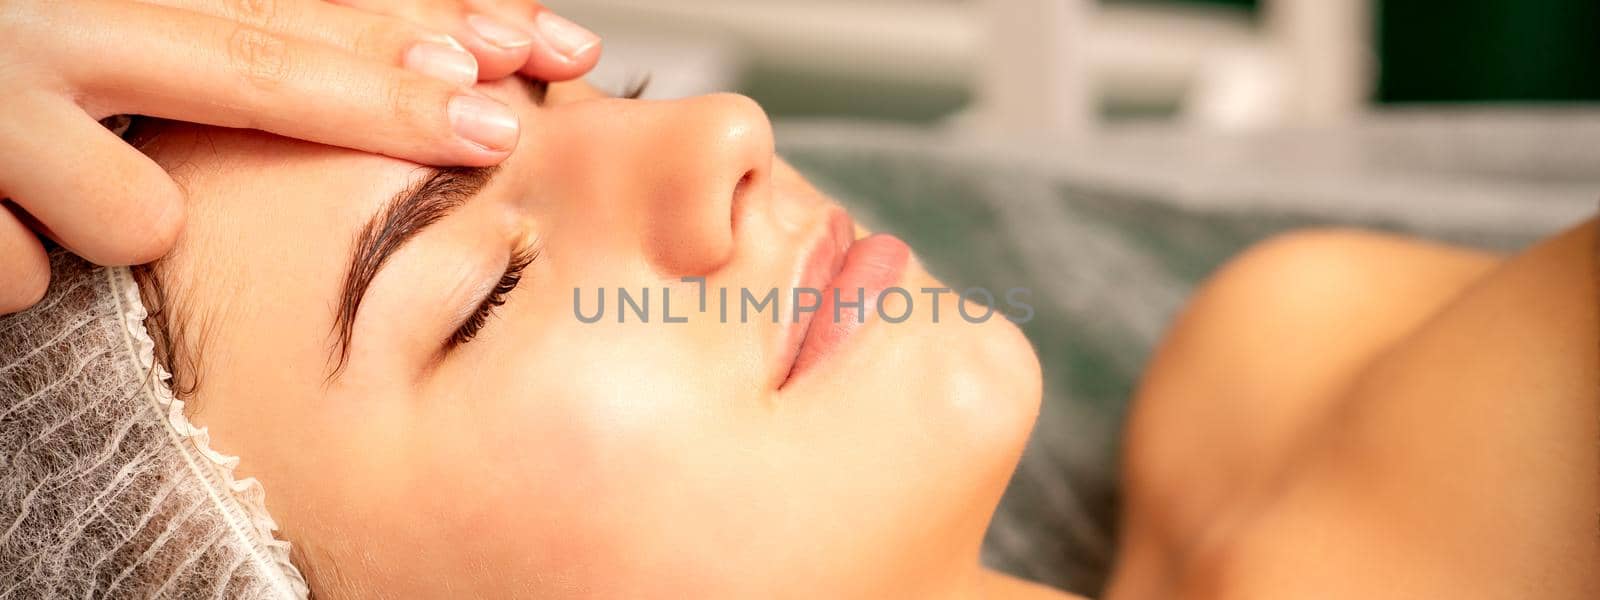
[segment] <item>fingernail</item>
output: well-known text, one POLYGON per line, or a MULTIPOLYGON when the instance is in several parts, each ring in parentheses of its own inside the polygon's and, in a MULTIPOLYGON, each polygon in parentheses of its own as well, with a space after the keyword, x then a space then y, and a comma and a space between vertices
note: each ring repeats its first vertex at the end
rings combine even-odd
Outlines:
POLYGON ((407 69, 457 85, 468 86, 475 84, 477 80, 478 68, 476 60, 472 55, 455 47, 436 42, 429 41, 415 44, 407 52, 404 58, 404 65, 407 69))
POLYGON ((534 41, 531 34, 519 28, 483 15, 471 14, 466 17, 466 23, 475 33, 493 45, 506 49, 515 49, 530 45, 534 41))
POLYGON ((430 34, 440 43, 447 45, 461 52, 467 52, 466 48, 452 36, 443 34, 430 34))
POLYGON ((450 99, 448 110, 453 129, 462 138, 490 150, 505 151, 514 148, 518 139, 519 124, 517 116, 509 107, 487 98, 463 94, 450 99))
POLYGON ((546 10, 540 13, 536 19, 536 26, 540 33, 553 48, 568 58, 574 58, 582 54, 599 43, 600 39, 598 35, 550 11, 546 10))

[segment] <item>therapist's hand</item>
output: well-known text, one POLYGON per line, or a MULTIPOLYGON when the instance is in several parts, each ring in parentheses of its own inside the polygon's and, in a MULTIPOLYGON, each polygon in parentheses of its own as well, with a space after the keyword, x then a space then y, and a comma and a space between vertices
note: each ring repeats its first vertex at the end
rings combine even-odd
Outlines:
POLYGON ((579 77, 591 70, 601 57, 601 40, 595 34, 549 10, 533 0, 327 0, 334 3, 404 18, 451 34, 471 51, 478 60, 481 80, 498 79, 517 72, 543 81, 563 81, 579 77))
MULTIPOLYGON (((183 193, 163 169, 96 122, 114 114, 137 114, 230 127, 257 128, 282 135, 440 165, 487 166, 505 159, 517 141, 518 121, 508 108, 468 89, 480 77, 477 61, 449 36, 417 25, 415 20, 311 0, 8 0, 0 3, 0 308, 0 315, 26 308, 41 298, 49 281, 48 263, 38 235, 46 235, 87 260, 104 265, 138 264, 156 259, 170 249, 184 220, 183 193)), ((532 48, 565 49, 561 43, 530 41, 517 69, 556 80, 576 77, 593 64, 599 49, 593 45, 566 62, 546 52, 535 57, 532 48)), ((497 61, 502 56, 479 46, 478 53, 497 61)), ((510 6, 538 6, 527 2, 505 2, 510 6)))

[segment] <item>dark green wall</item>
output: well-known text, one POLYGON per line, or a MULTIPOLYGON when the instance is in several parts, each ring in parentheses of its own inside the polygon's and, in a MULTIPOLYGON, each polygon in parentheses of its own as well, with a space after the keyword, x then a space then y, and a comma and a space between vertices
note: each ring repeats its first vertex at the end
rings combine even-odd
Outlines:
MULTIPOLYGON (((1375 23, 1381 68, 1377 99, 1384 102, 1452 101, 1600 101, 1600 0, 1376 0, 1375 23)), ((1258 8, 1258 0, 1180 0, 1191 3, 1258 8)), ((1105 0, 1112 2, 1138 2, 1147 0, 1105 0)))
MULTIPOLYGON (((1543 102, 1600 101, 1600 0, 1375 0, 1375 39, 1380 59, 1377 101, 1389 103, 1426 102, 1543 102)), ((908 86, 879 82, 821 78, 795 73, 760 72, 747 74, 742 90, 758 99, 775 116, 825 116, 844 115, 913 121, 934 121, 961 109, 969 99, 965 91, 953 86, 908 86)), ((1256 11, 1261 0, 1100 0, 1109 3, 1165 4, 1172 2, 1229 6, 1256 11)), ((1145 115, 1147 107, 1111 107, 1120 114, 1145 115)))
POLYGON ((1567 101, 1600 99, 1600 0, 1387 0, 1378 12, 1378 41, 1382 63, 1378 99, 1387 102, 1434 101, 1567 101))

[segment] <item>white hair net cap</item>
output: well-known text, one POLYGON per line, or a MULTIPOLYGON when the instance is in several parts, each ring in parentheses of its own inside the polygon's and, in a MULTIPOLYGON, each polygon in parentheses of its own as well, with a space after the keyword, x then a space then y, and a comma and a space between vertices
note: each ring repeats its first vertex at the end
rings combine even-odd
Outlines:
POLYGON ((154 360, 154 344, 143 324, 146 314, 135 281, 127 268, 99 268, 58 250, 51 255, 52 284, 44 300, 28 311, 0 318, 0 597, 149 598, 306 598, 308 587, 290 560, 289 544, 274 537, 275 524, 264 508, 262 487, 253 479, 235 480, 232 473, 238 460, 210 449, 207 430, 194 427, 184 415, 184 403, 172 395, 167 371, 154 360))

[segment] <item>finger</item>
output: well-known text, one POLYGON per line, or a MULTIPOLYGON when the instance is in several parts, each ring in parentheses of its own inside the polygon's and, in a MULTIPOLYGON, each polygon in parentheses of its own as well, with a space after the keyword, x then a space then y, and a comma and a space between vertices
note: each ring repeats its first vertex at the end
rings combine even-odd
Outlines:
POLYGON ((471 34, 458 34, 467 39, 467 47, 488 67, 481 71, 480 78, 484 80, 500 79, 515 73, 528 62, 531 53, 537 51, 539 45, 533 33, 525 28, 496 17, 480 13, 463 15, 461 25, 471 34))
POLYGON ((161 7, 94 0, 59 4, 75 23, 117 23, 99 36, 62 36, 43 42, 63 46, 52 51, 60 55, 88 55, 103 47, 134 48, 138 51, 106 53, 93 60, 68 61, 56 67, 85 95, 118 111, 221 126, 259 129, 291 137, 389 155, 428 164, 493 165, 507 157, 518 141, 518 119, 511 109, 480 94, 405 70, 355 57, 328 46, 285 37, 223 19, 161 7), (149 31, 184 31, 185 36, 149 36, 149 31))
POLYGON ((597 36, 552 12, 544 11, 539 14, 536 22, 549 51, 531 53, 529 61, 521 70, 524 75, 546 81, 566 81, 582 77, 596 66, 602 54, 602 43, 597 36))
POLYGON ((581 77, 594 68, 603 52, 600 36, 531 0, 467 0, 475 10, 493 14, 535 32, 537 41, 526 63, 519 71, 530 77, 546 81, 565 81, 581 77))
POLYGON ((110 132, 68 99, 36 94, 19 94, 8 99, 0 113, 0 147, 27 160, 0 162, 0 185, 17 205, 48 228, 63 246, 86 259, 102 265, 138 264, 152 261, 169 251, 182 225, 184 213, 183 194, 161 167, 110 132))
POLYGON ((447 35, 396 17, 339 6, 316 0, 142 0, 145 4, 159 5, 224 19, 283 36, 326 44, 382 63, 396 65, 458 85, 466 86, 478 82, 478 63, 458 41, 447 35))
POLYGON ((493 80, 502 78, 516 72, 528 63, 529 56, 536 46, 535 36, 530 29, 492 14, 468 11, 456 0, 397 2, 370 0, 329 0, 351 8, 388 15, 449 32, 477 58, 480 80, 493 80))
POLYGON ((10 202, 0 202, 0 315, 16 312, 36 304, 46 293, 50 276, 48 259, 38 238, 9 210, 10 202))

